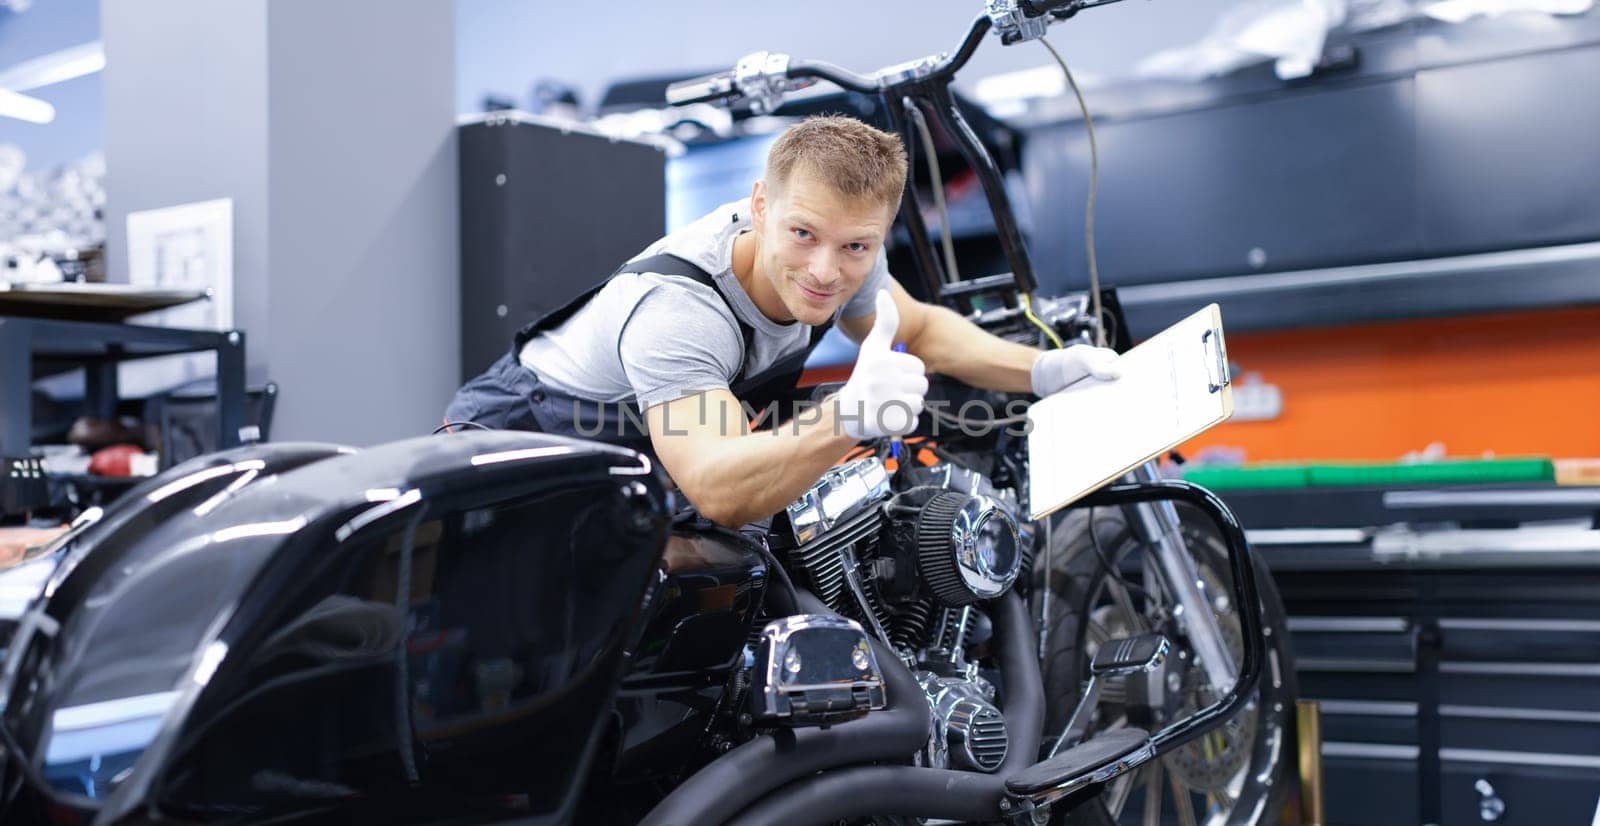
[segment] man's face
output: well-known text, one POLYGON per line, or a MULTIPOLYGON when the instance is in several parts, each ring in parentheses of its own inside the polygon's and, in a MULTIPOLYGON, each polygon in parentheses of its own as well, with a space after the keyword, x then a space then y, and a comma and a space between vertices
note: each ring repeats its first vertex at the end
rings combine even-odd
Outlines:
POLYGON ((844 197, 803 170, 797 168, 786 183, 770 187, 758 180, 752 196, 752 216, 755 230, 760 236, 755 273, 771 294, 781 306, 762 306, 769 316, 776 310, 786 317, 773 318, 781 323, 794 319, 810 325, 822 324, 860 289, 872 269, 894 216, 892 207, 844 197))

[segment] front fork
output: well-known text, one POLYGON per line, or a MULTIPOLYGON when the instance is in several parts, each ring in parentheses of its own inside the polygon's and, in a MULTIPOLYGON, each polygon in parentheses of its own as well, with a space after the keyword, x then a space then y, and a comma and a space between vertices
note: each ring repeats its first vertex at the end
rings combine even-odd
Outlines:
MULTIPOLYGON (((1224 640, 1216 614, 1206 595, 1206 585, 1199 575, 1195 559, 1186 546, 1175 506, 1169 499, 1123 505, 1129 525, 1137 538, 1153 549, 1154 569, 1176 601, 1175 615, 1181 632, 1188 640, 1216 696, 1223 696, 1233 687, 1238 675, 1238 666, 1224 640)), ((1156 463, 1148 462, 1129 474, 1130 481, 1142 484, 1161 481, 1161 476, 1156 463)))
MULTIPOLYGON (((1206 585, 1200 577, 1196 563, 1183 538, 1176 508, 1169 499, 1129 498, 1125 496, 1120 504, 1137 539, 1148 544, 1154 551, 1145 558, 1150 571, 1161 580, 1177 603, 1173 611, 1179 631, 1187 640, 1206 676, 1214 698, 1231 698, 1239 677, 1238 666, 1224 640, 1213 606, 1206 596, 1206 585)), ((1076 745, 1081 739, 1097 697, 1085 694, 1050 752, 1051 757, 1060 749, 1076 745)), ((1124 487, 1161 484, 1160 472, 1154 463, 1147 463, 1131 472, 1124 487)), ((1051 591, 1047 586, 1044 590, 1044 616, 1039 628, 1042 656, 1049 629, 1048 600, 1051 591)), ((1231 546, 1243 542, 1243 531, 1237 531, 1230 548, 1230 557, 1237 553, 1231 546)), ((1249 569, 1241 564, 1234 564, 1236 577, 1249 569)), ((1190 728, 1195 724, 1192 720, 1183 727, 1190 728)), ((1248 612, 1240 605, 1241 616, 1248 612)), ((1047 534, 1045 547, 1051 545, 1047 534)))
MULTIPOLYGON (((1155 550, 1148 558, 1153 564, 1153 569, 1176 599, 1179 629, 1189 641, 1217 697, 1226 694, 1237 679, 1238 667, 1223 638, 1216 615, 1204 592, 1206 587, 1183 538, 1175 506, 1168 500, 1122 505, 1134 535, 1155 550)), ((1048 648, 1051 588, 1045 587, 1043 593, 1039 630, 1040 658, 1045 658, 1048 648)), ((1129 473, 1128 480, 1139 485, 1162 480, 1157 465, 1151 461, 1129 473)), ((1052 548, 1049 521, 1044 526, 1046 554, 1052 548)), ((1047 555, 1045 562, 1047 570, 1050 564, 1047 555)))

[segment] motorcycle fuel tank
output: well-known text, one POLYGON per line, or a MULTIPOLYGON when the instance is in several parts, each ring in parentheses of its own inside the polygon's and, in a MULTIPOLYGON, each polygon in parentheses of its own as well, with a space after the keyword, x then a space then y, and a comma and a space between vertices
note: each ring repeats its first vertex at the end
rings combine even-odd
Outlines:
POLYGON ((3 721, 15 741, 5 771, 22 771, 28 782, 0 816, 7 823, 148 819, 421 822, 493 813, 562 816, 570 807, 619 677, 625 651, 638 635, 638 612, 666 539, 671 501, 658 470, 637 453, 579 440, 533 434, 472 432, 410 440, 317 461, 223 490, 152 525, 139 536, 122 530, 122 561, 77 584, 70 575, 22 617, 50 630, 10 650, 3 721))
POLYGON ((762 603, 770 572, 755 538, 713 526, 680 526, 671 532, 662 555, 660 573, 635 654, 619 693, 616 709, 618 729, 614 776, 621 781, 640 780, 680 768, 685 754, 703 743, 706 725, 705 712, 715 704, 735 669, 742 668, 744 652, 762 603))

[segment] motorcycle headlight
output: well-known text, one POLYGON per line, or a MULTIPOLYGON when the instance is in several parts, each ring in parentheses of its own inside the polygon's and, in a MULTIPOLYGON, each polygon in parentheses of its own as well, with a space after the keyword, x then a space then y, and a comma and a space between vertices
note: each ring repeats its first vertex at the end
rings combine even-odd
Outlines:
POLYGON ((916 535, 919 570, 923 581, 936 596, 947 605, 958 606, 1000 596, 1012 586, 1020 571, 1023 559, 1014 518, 991 497, 948 491, 935 496, 927 502, 918 518, 916 535))

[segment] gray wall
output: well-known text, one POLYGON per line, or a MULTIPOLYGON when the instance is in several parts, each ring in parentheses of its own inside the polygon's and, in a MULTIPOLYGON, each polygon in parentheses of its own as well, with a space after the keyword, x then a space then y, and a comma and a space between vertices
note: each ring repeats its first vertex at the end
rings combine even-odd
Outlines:
POLYGON ((126 280, 125 219, 129 211, 219 197, 235 200, 235 323, 246 332, 252 382, 271 378, 281 386, 273 437, 370 444, 429 431, 453 390, 459 357, 458 236, 453 112, 454 26, 452 5, 424 0, 344 0, 336 5, 305 0, 148 0, 139 4, 102 0, 102 28, 109 58, 105 78, 109 253, 112 280, 126 280))
POLYGON ((133 211, 226 197, 234 198, 235 326, 247 332, 247 355, 258 383, 270 333, 267 314, 268 260, 268 51, 265 2, 208 3, 203 0, 159 0, 145 4, 102 0, 101 23, 108 65, 102 76, 105 124, 108 279, 127 281, 126 215, 133 211))

